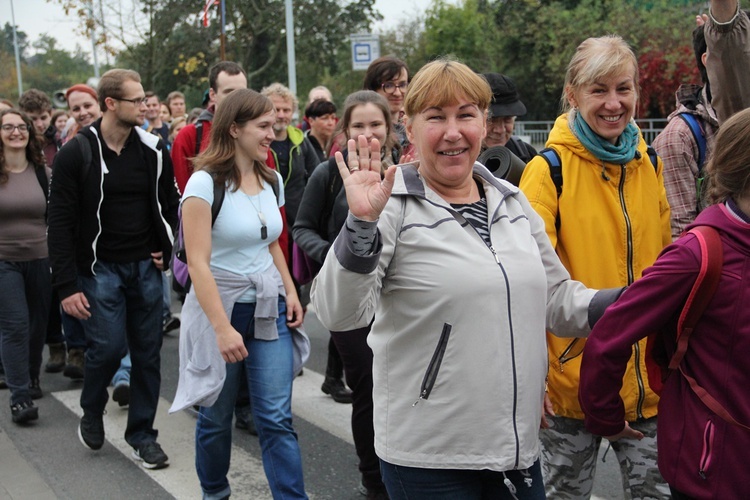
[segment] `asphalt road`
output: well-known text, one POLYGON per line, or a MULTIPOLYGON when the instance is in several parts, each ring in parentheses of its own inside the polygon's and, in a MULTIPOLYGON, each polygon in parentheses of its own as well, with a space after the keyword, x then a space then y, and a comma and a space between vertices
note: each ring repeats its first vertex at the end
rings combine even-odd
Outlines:
MULTIPOLYGON (((26 428, 11 423, 7 391, 0 392, 1 404, 6 410, 0 412, 0 500, 23 498, 92 499, 200 499, 200 491, 194 468, 194 416, 187 412, 168 415, 167 411, 176 388, 178 360, 178 336, 176 331, 164 338, 162 354, 162 391, 156 426, 159 430, 159 441, 170 458, 170 467, 157 471, 146 471, 130 457, 130 448, 123 439, 127 412, 110 403, 105 420, 107 443, 98 453, 88 450, 79 442, 76 431, 81 411, 78 405, 81 385, 58 374, 43 374, 40 381, 45 396, 37 402, 41 412, 39 422, 26 428), (3 495, 3 486, 12 486, 23 492, 24 481, 31 481, 22 472, 9 478, 1 472, 10 469, 10 460, 24 460, 47 487, 44 494, 28 490, 28 495, 3 495)), ((309 313, 305 325, 312 342, 312 354, 303 376, 295 380, 293 408, 304 464, 306 489, 311 499, 362 500, 358 492, 359 476, 349 426, 350 406, 336 403, 320 391, 326 359, 328 336, 313 313, 309 313)), ((236 431, 234 441, 230 478, 234 499, 271 499, 263 471, 257 440, 245 432, 236 431)), ((595 499, 623 499, 615 455, 610 454, 606 463, 599 462, 595 490, 595 499)))

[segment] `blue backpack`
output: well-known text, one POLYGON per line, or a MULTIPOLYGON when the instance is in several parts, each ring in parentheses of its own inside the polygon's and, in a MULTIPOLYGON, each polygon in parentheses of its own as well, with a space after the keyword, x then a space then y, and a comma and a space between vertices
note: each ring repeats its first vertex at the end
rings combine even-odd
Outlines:
POLYGON ((677 115, 687 124, 692 134, 698 149, 698 173, 695 180, 696 190, 696 210, 699 214, 701 210, 701 202, 703 197, 704 183, 705 178, 703 168, 705 162, 707 145, 705 137, 701 126, 696 116, 690 113, 684 112, 677 115))

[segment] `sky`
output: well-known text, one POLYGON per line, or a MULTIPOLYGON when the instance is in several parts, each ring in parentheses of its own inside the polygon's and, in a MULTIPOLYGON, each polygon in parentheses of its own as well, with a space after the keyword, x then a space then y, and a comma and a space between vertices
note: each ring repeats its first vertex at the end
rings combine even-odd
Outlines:
MULTIPOLYGON (((0 25, 4 26, 6 22, 12 24, 11 11, 11 1, 15 12, 15 19, 17 27, 28 35, 31 42, 35 41, 41 33, 46 33, 56 38, 61 48, 73 52, 78 44, 87 53, 91 53, 91 42, 87 38, 74 34, 78 20, 74 14, 68 17, 56 1, 49 2, 45 0, 0 0, 0 25)), ((376 30, 396 26, 400 20, 411 18, 418 13, 422 13, 430 4, 432 0, 376 0, 375 5, 384 17, 383 21, 376 24, 376 30)), ((195 0, 196 6, 196 13, 200 11, 202 4, 202 0, 195 0)))

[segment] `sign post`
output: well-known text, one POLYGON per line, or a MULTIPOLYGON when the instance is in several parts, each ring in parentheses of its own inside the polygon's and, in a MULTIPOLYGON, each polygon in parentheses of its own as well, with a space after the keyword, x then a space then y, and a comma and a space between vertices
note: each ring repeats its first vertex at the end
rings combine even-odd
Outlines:
POLYGON ((380 48, 378 35, 368 33, 363 34, 351 34, 350 37, 352 52, 352 70, 366 70, 372 61, 380 57, 380 48))

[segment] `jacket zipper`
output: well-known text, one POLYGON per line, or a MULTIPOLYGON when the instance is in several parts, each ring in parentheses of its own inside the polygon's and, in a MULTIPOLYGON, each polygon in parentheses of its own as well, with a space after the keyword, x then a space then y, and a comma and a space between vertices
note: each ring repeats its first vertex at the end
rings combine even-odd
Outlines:
POLYGON ((440 338, 429 364, 421 385, 419 398, 414 402, 412 406, 416 406, 421 400, 427 400, 433 388, 443 359, 452 328, 452 324, 444 323, 440 338))
MULTIPOLYGON (((627 240, 627 284, 630 285, 634 282, 633 257, 633 243, 632 224, 627 209, 624 197, 624 188, 626 176, 626 165, 621 164, 621 176, 618 188, 618 192, 622 210, 626 224, 627 240)), ((637 383, 638 387, 638 396, 636 410, 638 420, 643 418, 643 405, 645 398, 645 386, 640 366, 641 350, 637 341, 634 345, 635 357, 634 363, 637 383)))
MULTIPOLYGON (((517 468, 520 461, 520 439, 518 435, 517 415, 518 393, 518 386, 515 355, 515 346, 512 321, 509 310, 508 316, 510 331, 510 344, 513 380, 513 407, 512 411, 513 433, 515 440, 515 463, 514 467, 517 468)), ((480 239, 488 247, 505 278, 506 287, 508 287, 508 282, 507 275, 498 255, 491 243, 487 244, 477 230, 457 211, 452 209, 447 209, 459 223, 463 222, 473 229, 480 239)), ((491 226, 500 207, 499 202, 491 216, 488 211, 488 229, 491 237, 491 226)), ((511 296, 508 289, 508 297, 511 296)), ((508 302, 508 307, 510 310, 510 305, 508 302)))
POLYGON ((582 353, 582 352, 577 355, 570 358, 567 358, 568 353, 572 350, 577 343, 583 339, 578 338, 574 338, 568 345, 558 358, 559 370, 562 374, 564 371, 563 365, 569 361, 573 359, 582 353))
POLYGON ((714 423, 709 418, 704 429, 703 442, 703 447, 699 467, 699 474, 702 479, 707 479, 706 472, 711 463, 712 455, 712 448, 714 433, 714 423))

